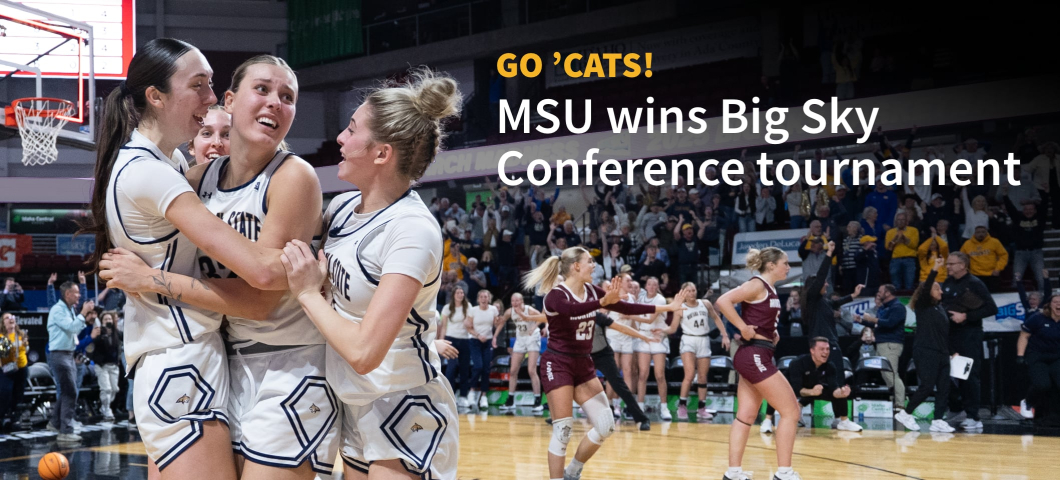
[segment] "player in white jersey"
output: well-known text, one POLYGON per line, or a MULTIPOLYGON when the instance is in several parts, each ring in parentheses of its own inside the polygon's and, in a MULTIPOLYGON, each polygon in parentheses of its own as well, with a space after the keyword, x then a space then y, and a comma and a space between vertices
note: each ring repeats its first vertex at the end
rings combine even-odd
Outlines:
MULTIPOLYGON (((665 375, 667 359, 670 349, 668 338, 664 338, 658 343, 652 343, 636 340, 634 344, 638 366, 638 382, 637 395, 643 411, 644 398, 646 393, 648 376, 654 360, 654 369, 658 392, 661 400, 660 415, 661 420, 671 420, 672 416, 667 406, 667 384, 665 375)), ((643 287, 644 298, 640 303, 659 305, 664 305, 668 303, 663 295, 659 291, 659 280, 650 276, 643 287)), ((649 322, 639 323, 638 328, 645 336, 652 336, 652 332, 656 330, 667 330, 666 313, 657 313, 648 316, 649 322)))
POLYGON ((369 93, 337 140, 343 159, 338 166, 338 177, 361 190, 333 198, 325 216, 325 236, 322 251, 316 256, 305 242, 295 240, 285 247, 283 259, 291 289, 328 342, 326 376, 345 406, 342 453, 348 479, 404 478, 455 479, 459 448, 456 400, 448 382, 442 374, 435 346, 436 305, 443 250, 441 231, 436 219, 409 186, 426 172, 443 138, 439 120, 459 112, 460 96, 455 81, 421 69, 413 73, 414 81, 403 86, 379 89, 369 93), (325 284, 331 301, 319 292, 325 284))
POLYGON ((728 349, 729 339, 721 319, 709 301, 704 299, 697 299, 697 286, 691 282, 687 282, 681 286, 686 300, 682 310, 675 312, 675 318, 667 332, 668 336, 676 332, 678 325, 683 330, 679 350, 684 368, 684 376, 680 392, 678 407, 678 420, 688 421, 687 407, 689 394, 693 381, 698 374, 697 390, 700 407, 697 412, 697 421, 701 422, 712 418, 712 413, 706 409, 705 404, 707 393, 707 377, 709 370, 711 351, 709 334, 711 317, 721 333, 723 348, 728 349))
MULTIPOLYGON (((325 379, 325 340, 290 293, 283 292, 263 321, 227 316, 226 341, 231 388, 229 411, 232 446, 242 478, 314 478, 315 473, 330 474, 338 446, 338 424, 342 411, 325 379)), ((279 147, 295 116, 298 87, 296 75, 282 59, 264 54, 245 61, 234 71, 231 90, 225 94, 226 109, 233 113, 234 127, 231 131, 232 154, 193 169, 188 176, 204 206, 248 239, 278 248, 294 237, 308 242, 321 227, 321 218, 306 212, 321 211, 322 194, 311 165, 279 147)), ((197 262, 203 279, 220 279, 237 277, 222 262, 201 251, 197 262)))
MULTIPOLYGON (((287 287, 279 248, 289 237, 276 240, 273 249, 265 242, 254 243, 205 208, 183 176, 186 166, 160 154, 185 141, 190 134, 165 119, 171 115, 183 123, 191 123, 192 135, 200 122, 185 121, 180 97, 159 103, 149 103, 159 94, 155 82, 145 87, 130 67, 130 85, 115 91, 130 98, 134 108, 143 96, 149 102, 141 124, 108 172, 106 152, 113 150, 111 141, 101 146, 101 161, 97 167, 97 184, 104 187, 106 199, 93 198, 94 211, 106 212, 108 230, 97 231, 97 245, 105 252, 112 245, 119 247, 101 255, 101 275, 111 287, 139 293, 128 300, 125 345, 130 368, 136 375, 134 394, 139 428, 150 458, 162 471, 162 478, 236 478, 231 452, 231 438, 227 427, 221 427, 222 439, 207 419, 218 418, 228 424, 229 372, 220 335, 221 315, 211 314, 214 319, 206 331, 193 313, 202 309, 236 317, 265 319, 287 287), (200 280, 195 245, 226 265, 242 278, 200 280)), ((204 100, 203 111, 216 100, 209 88, 210 69, 196 49, 182 42, 167 39, 151 43, 139 53, 151 58, 165 45, 184 45, 195 54, 200 73, 196 84, 180 78, 181 60, 166 95, 177 97, 178 84, 204 100)), ((275 137, 271 149, 284 137, 294 115, 268 113, 282 129, 267 129, 259 124, 255 134, 247 136, 248 152, 275 137)), ((318 184, 314 172, 306 164, 301 177, 289 179, 282 188, 274 188, 268 195, 286 195, 285 190, 302 190, 318 184)), ((280 90, 257 88, 253 91, 266 98, 258 107, 273 112, 282 101, 280 90)), ((260 232, 261 238, 271 238, 273 226, 260 232)))
POLYGON ((524 303, 524 299, 521 293, 512 293, 511 302, 511 308, 507 309, 501 318, 505 324, 509 319, 514 321, 516 328, 516 336, 514 344, 510 349, 511 354, 510 361, 509 394, 507 402, 501 409, 515 409, 514 398, 524 355, 528 358, 528 371, 530 376, 534 397, 533 412, 544 411, 541 402, 541 386, 537 367, 541 349, 541 332, 540 327, 547 322, 547 317, 542 313, 524 303))

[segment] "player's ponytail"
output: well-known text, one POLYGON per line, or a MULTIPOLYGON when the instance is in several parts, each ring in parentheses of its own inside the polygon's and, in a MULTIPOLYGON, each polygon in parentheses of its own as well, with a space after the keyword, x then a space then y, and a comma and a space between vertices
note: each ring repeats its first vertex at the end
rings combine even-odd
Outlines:
POLYGON ((571 266, 582 259, 584 255, 589 255, 588 251, 580 247, 572 247, 562 251, 561 255, 550 257, 536 268, 524 275, 524 287, 535 291, 543 295, 559 284, 559 275, 567 276, 571 266))
POLYGON ((196 47, 183 41, 169 38, 158 38, 146 43, 133 57, 129 64, 127 78, 107 96, 103 108, 103 116, 97 135, 97 157, 94 176, 95 180, 91 203, 91 217, 81 225, 78 234, 87 233, 95 236, 95 250, 89 262, 90 269, 95 270, 102 257, 111 247, 106 217, 106 194, 115 161, 121 148, 128 140, 133 130, 148 112, 145 92, 151 86, 163 93, 170 92, 170 77, 176 72, 178 59, 196 47))
POLYGON ((766 273, 767 264, 779 262, 784 255, 784 251, 776 247, 767 247, 761 250, 750 248, 745 258, 747 269, 761 273, 766 273))

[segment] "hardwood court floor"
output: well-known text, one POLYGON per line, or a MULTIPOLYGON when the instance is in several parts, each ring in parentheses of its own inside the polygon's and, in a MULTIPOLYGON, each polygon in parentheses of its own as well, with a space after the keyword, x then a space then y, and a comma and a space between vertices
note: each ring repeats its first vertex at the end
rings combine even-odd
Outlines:
MULTIPOLYGON (((951 479, 1004 480, 1057 479, 1060 437, 978 434, 931 434, 926 432, 918 434, 885 430, 868 430, 859 434, 824 429, 800 429, 793 463, 804 479, 951 479)), ((583 471, 583 480, 654 479, 719 479, 727 464, 728 424, 653 423, 651 432, 640 432, 633 423, 624 422, 583 471)), ((540 417, 470 414, 460 415, 461 452, 459 478, 489 480, 547 480, 545 461, 551 427, 540 417)), ((96 479, 146 479, 146 455, 136 433, 119 426, 83 432, 84 442, 81 446, 57 446, 53 436, 45 433, 0 438, 0 480, 37 479, 36 464, 49 451, 63 451, 73 464, 69 480, 96 479)), ((776 465, 772 436, 762 436, 754 426, 743 463, 744 469, 754 471, 756 479, 770 479, 776 465)), ((588 427, 583 421, 577 420, 570 453, 588 427)))

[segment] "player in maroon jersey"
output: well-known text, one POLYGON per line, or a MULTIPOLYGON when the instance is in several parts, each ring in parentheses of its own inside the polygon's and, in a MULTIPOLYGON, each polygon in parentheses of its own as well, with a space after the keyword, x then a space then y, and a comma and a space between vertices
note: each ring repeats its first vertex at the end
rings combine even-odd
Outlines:
POLYGON ((762 250, 750 249, 746 257, 747 267, 756 273, 751 280, 721 296, 715 304, 724 317, 740 331, 742 343, 734 356, 734 366, 740 377, 737 394, 738 408, 730 433, 729 468, 722 480, 749 480, 751 472, 743 472, 741 467, 742 459, 751 425, 756 421, 763 397, 782 414, 776 429, 778 470, 772 480, 792 480, 801 478, 791 468, 792 452, 801 408, 789 383, 773 364, 774 347, 779 338, 775 327, 782 306, 773 284, 785 279, 790 271, 787 255, 777 247, 768 247, 762 250), (734 307, 738 302, 741 306, 742 317, 734 307))
POLYGON ((620 301, 623 282, 613 281, 606 292, 590 283, 594 260, 587 250, 579 247, 565 249, 559 257, 551 257, 525 276, 524 285, 528 288, 548 292, 544 300, 544 311, 548 319, 549 341, 547 350, 541 357, 539 366, 543 389, 547 396, 553 427, 548 456, 550 479, 579 479, 582 466, 599 448, 603 441, 613 433, 614 421, 603 386, 595 375, 595 368, 591 356, 597 310, 602 308, 629 315, 640 315, 679 310, 684 299, 679 293, 669 305, 644 305, 620 301), (566 448, 571 436, 573 401, 579 402, 593 426, 580 443, 571 465, 564 469, 566 448))

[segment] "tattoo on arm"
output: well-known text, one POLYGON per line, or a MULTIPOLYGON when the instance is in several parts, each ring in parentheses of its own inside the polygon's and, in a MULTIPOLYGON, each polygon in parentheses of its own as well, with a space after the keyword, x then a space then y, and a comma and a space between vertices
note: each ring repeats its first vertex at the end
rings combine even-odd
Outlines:
MULTIPOLYGON (((178 301, 182 300, 183 293, 178 291, 171 278, 167 278, 166 271, 162 271, 152 277, 152 279, 156 285, 160 286, 162 291, 161 294, 168 297, 176 299, 178 301)), ((206 291, 211 291, 211 288, 206 283, 199 279, 191 278, 191 289, 200 288, 206 291)))

